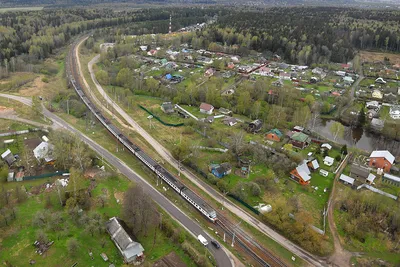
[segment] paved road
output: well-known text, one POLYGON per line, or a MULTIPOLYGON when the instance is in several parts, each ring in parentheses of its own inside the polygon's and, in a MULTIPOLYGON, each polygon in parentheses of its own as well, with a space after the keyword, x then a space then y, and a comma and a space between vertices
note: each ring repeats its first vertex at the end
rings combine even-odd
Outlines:
MULTIPOLYGON (((154 188, 143 178, 119 159, 108 151, 103 148, 90 138, 82 133, 60 118, 43 107, 43 114, 53 122, 52 128, 61 128, 69 131, 75 134, 97 153, 103 157, 106 161, 120 171, 124 175, 136 183, 142 186, 144 189, 156 203, 168 213, 176 220, 190 233, 197 238, 199 234, 203 235, 206 239, 211 240, 212 238, 205 232, 204 232, 200 226, 187 216, 167 198, 161 193, 154 188)), ((216 249, 210 245, 208 247, 209 251, 213 254, 217 262, 217 265, 222 267, 235 266, 234 256, 224 248, 220 249, 216 249)), ((0 94, 0 97, 7 97, 30 106, 32 105, 31 99, 12 95, 0 94)))
MULTIPOLYGON (((194 174, 185 168, 182 173, 192 181, 197 187, 206 192, 222 205, 226 208, 257 229, 293 253, 314 266, 322 266, 326 265, 323 259, 320 259, 303 249, 258 220, 226 198, 224 196, 209 185, 200 179, 194 174)), ((102 87, 98 82, 93 71, 93 65, 98 61, 100 56, 98 55, 91 60, 88 64, 89 71, 96 88, 106 101, 113 106, 116 112, 120 114, 122 118, 136 130, 158 153, 166 161, 177 169, 178 169, 178 161, 174 159, 167 149, 165 148, 128 115, 119 105, 110 98, 102 87)), ((101 103, 97 98, 96 102, 101 103)), ((85 79, 82 74, 82 79, 85 80, 85 79)))

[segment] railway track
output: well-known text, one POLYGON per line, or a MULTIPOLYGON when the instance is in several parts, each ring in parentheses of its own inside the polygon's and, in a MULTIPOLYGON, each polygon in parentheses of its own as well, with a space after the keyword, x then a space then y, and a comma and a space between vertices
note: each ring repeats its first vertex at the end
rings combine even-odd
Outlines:
POLYGON ((75 42, 70 49, 66 63, 67 78, 69 83, 72 84, 75 90, 88 108, 96 117, 108 130, 112 134, 130 151, 140 160, 151 169, 159 175, 162 179, 166 180, 169 185, 189 202, 198 210, 204 214, 210 221, 212 221, 222 229, 222 231, 232 238, 235 236, 235 241, 243 251, 253 259, 257 263, 261 266, 286 266, 282 261, 260 245, 250 237, 241 229, 235 226, 227 219, 223 215, 219 213, 213 217, 209 215, 207 208, 211 208, 204 200, 195 193, 186 187, 178 180, 174 177, 168 176, 172 183, 160 176, 166 172, 167 172, 163 167, 152 165, 153 160, 141 151, 141 149, 134 144, 127 138, 122 133, 118 128, 111 124, 109 120, 105 118, 89 99, 84 92, 80 76, 77 70, 76 60, 74 51, 78 42, 75 42), (175 185, 181 186, 178 191, 175 185), (202 203, 198 205, 195 203, 202 203))

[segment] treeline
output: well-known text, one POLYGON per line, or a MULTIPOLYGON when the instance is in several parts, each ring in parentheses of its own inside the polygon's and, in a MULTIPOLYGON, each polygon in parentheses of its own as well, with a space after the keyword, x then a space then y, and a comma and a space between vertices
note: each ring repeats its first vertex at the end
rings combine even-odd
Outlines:
MULTIPOLYGON (((0 13, 0 74, 16 71, 30 71, 25 67, 30 64, 35 64, 49 56, 56 49, 67 45, 73 37, 87 31, 97 29, 111 27, 116 28, 119 34, 135 34, 168 32, 168 21, 172 10, 164 9, 147 9, 115 12, 109 9, 99 9, 95 10, 83 9, 67 9, 65 10, 52 10, 25 12, 12 12, 0 13), (147 21, 146 25, 139 23, 147 21)), ((177 29, 186 25, 198 22, 198 18, 204 17, 213 16, 218 12, 210 9, 178 9, 173 9, 175 17, 173 27, 177 29)))
POLYGON ((271 53, 276 53, 283 57, 287 62, 310 65, 316 63, 340 62, 345 63, 352 59, 357 49, 371 49, 400 52, 400 29, 399 25, 400 11, 384 11, 318 7, 316 8, 273 8, 258 12, 252 11, 234 12, 229 15, 220 17, 217 24, 203 31, 194 33, 189 40, 194 48, 204 48, 216 51, 235 53, 247 55, 253 50, 266 54, 271 53))

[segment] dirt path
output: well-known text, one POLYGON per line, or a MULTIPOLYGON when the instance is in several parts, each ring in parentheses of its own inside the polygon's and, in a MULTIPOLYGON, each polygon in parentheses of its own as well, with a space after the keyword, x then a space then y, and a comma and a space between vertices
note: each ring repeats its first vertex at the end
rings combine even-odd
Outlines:
POLYGON ((338 172, 336 173, 332 189, 332 193, 329 201, 328 208, 328 224, 333 237, 334 245, 334 253, 330 256, 329 260, 332 265, 341 267, 350 266, 350 260, 353 255, 352 253, 344 249, 342 246, 335 221, 334 222, 334 217, 333 213, 336 200, 336 186, 338 182, 338 178, 344 169, 351 155, 349 154, 346 162, 342 166, 338 172))

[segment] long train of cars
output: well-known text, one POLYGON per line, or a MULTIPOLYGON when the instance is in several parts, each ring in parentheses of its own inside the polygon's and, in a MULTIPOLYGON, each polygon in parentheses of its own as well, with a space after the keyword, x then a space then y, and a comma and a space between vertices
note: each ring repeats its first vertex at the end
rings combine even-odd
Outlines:
MULTIPOLYGON (((114 136, 133 154, 150 169, 154 172, 174 190, 179 194, 211 221, 216 223, 217 219, 216 211, 178 180, 174 176, 145 153, 135 144, 130 141, 127 137, 122 134, 120 130, 116 127, 106 118, 102 114, 98 108, 94 106, 90 100, 86 96, 82 89, 70 73, 68 76, 70 82, 79 96, 87 107, 106 128, 114 136)), ((72 55, 70 58, 75 59, 72 55)))

